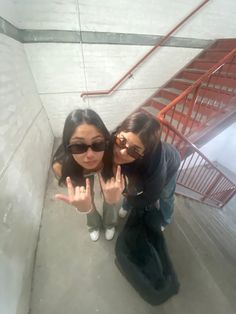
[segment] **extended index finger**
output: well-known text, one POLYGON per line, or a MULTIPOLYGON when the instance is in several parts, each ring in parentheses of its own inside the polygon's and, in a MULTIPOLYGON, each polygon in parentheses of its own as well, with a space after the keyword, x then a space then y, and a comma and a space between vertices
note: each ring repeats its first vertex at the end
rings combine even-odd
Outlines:
POLYGON ((69 199, 72 199, 74 196, 74 188, 71 181, 70 177, 67 177, 66 180, 68 192, 69 199))
POLYGON ((89 178, 86 178, 86 194, 89 195, 90 195, 91 191, 90 186, 90 182, 89 178))
POLYGON ((116 176, 116 180, 117 182, 121 182, 121 167, 119 164, 117 167, 116 176))

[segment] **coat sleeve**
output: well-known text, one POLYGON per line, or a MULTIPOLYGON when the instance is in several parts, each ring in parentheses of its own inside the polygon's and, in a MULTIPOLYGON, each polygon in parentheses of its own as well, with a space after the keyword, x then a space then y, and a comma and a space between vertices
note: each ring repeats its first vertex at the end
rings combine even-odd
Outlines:
MULTIPOLYGON (((137 187, 137 185, 137 181, 130 185, 135 187, 136 185, 137 189, 136 193, 129 193, 129 189, 126 197, 131 206, 137 208, 144 208, 154 204, 160 197, 163 188, 177 171, 180 163, 180 157, 178 151, 171 145, 166 143, 162 143, 162 147, 161 156, 160 162, 157 164, 158 153, 151 156, 150 160, 146 161, 147 170, 141 170, 145 174, 142 178, 138 180, 141 184, 142 188, 137 187)), ((139 172, 141 169, 136 167, 131 175, 135 174, 135 171, 139 172)), ((128 172, 127 174, 128 178, 129 176, 128 172)))
POLYGON ((131 195, 128 193, 126 197, 129 203, 132 207, 139 208, 145 208, 155 203, 159 198, 164 185, 165 179, 163 176, 159 176, 155 173, 145 180, 146 181, 143 186, 143 189, 139 190, 136 195, 131 195))

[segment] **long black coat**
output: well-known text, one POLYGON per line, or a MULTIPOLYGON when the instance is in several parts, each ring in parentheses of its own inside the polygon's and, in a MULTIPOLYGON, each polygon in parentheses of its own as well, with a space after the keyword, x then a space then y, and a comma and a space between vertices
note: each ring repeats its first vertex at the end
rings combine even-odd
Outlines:
POLYGON ((163 233, 160 231, 160 227, 161 220, 160 211, 156 210, 133 210, 130 214, 127 222, 124 228, 118 237, 115 248, 116 258, 116 263, 120 271, 137 291, 144 300, 153 305, 158 305, 164 302, 179 291, 179 283, 169 255, 163 233))

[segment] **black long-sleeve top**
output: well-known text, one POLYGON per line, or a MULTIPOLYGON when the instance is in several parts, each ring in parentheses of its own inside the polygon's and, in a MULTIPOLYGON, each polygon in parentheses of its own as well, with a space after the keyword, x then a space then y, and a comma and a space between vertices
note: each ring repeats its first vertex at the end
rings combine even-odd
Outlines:
POLYGON ((126 196, 130 205, 136 208, 145 208, 154 204, 160 197, 161 192, 164 187, 169 181, 176 173, 180 165, 180 161, 181 161, 179 152, 177 151, 175 147, 165 142, 160 142, 156 149, 150 154, 146 156, 140 161, 136 161, 132 163, 128 164, 122 165, 122 173, 128 177, 128 183, 126 191, 126 196))

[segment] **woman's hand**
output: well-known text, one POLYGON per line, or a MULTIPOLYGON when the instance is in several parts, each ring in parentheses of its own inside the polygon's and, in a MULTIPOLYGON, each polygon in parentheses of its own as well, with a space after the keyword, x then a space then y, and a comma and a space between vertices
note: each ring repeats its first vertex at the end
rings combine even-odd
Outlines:
POLYGON ((121 174, 121 168, 119 165, 117 168, 115 179, 114 177, 109 180, 108 180, 105 182, 102 177, 100 173, 99 176, 99 178, 104 197, 106 203, 111 204, 115 204, 119 202, 125 185, 123 176, 121 174))
POLYGON ((68 195, 61 194, 57 194, 55 195, 55 199, 63 201, 66 203, 75 207, 81 212, 90 212, 92 208, 92 202, 90 186, 90 182, 88 178, 86 180, 86 187, 81 186, 77 186, 74 188, 70 178, 71 177, 67 177, 66 180, 68 192, 68 195))

